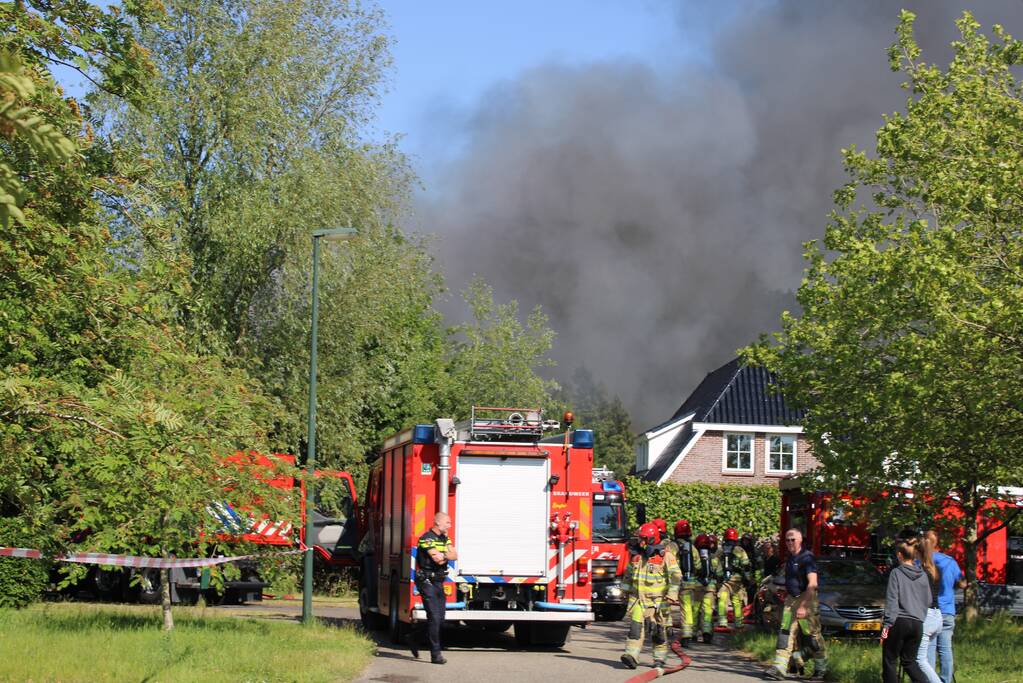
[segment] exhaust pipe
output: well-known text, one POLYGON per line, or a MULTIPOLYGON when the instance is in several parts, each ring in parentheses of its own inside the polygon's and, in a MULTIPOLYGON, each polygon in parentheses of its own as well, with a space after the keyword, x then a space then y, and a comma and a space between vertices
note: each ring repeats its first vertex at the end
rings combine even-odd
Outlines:
POLYGON ((450 464, 451 446, 455 436, 455 428, 453 419, 436 419, 435 430, 436 434, 436 441, 439 445, 438 484, 438 512, 448 513, 449 484, 450 480, 449 473, 451 468, 450 464))

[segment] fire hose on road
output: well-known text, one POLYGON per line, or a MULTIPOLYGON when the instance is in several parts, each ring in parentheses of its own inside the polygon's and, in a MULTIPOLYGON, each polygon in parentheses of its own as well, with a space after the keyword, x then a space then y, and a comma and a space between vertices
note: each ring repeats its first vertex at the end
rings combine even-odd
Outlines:
POLYGON ((681 644, 678 640, 673 640, 670 646, 672 651, 680 658, 681 662, 679 665, 671 667, 655 668, 627 679, 625 683, 642 683, 655 680, 657 678, 679 672, 686 668, 692 663, 692 659, 686 654, 681 644))

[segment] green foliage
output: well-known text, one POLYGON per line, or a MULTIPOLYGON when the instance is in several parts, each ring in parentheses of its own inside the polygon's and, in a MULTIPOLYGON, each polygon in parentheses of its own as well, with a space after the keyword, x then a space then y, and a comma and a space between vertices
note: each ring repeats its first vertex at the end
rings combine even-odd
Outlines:
MULTIPOLYGON (((973 515, 998 486, 1023 485, 1023 460, 1015 456, 1023 417, 1023 266, 1023 207, 1018 190, 1023 180, 1023 149, 1016 143, 1023 128, 1023 92, 1013 70, 1023 54, 1023 45, 996 26, 988 39, 968 12, 957 22, 962 37, 953 43, 954 58, 945 70, 922 61, 914 38, 912 13, 903 12, 890 55, 893 68, 906 74, 907 110, 889 115, 878 132, 875 156, 853 149, 843 151, 850 181, 835 194, 836 205, 822 243, 807 244, 808 270, 798 294, 802 315, 785 314, 774 346, 766 340, 746 352, 747 359, 764 364, 777 373, 788 402, 808 411, 805 427, 821 465, 817 482, 828 488, 875 492, 906 481, 915 491, 938 494, 918 501, 934 513, 949 490, 958 493, 968 514, 964 518, 969 576, 978 537, 973 515)), ((879 498, 875 519, 888 522, 900 500, 879 498)))
POLYGON ((629 473, 635 465, 634 444, 635 438, 632 431, 631 418, 618 395, 610 396, 605 386, 594 379, 587 369, 579 367, 571 379, 556 396, 575 413, 575 428, 593 429, 595 433, 594 467, 605 466, 621 478, 629 473))
MULTIPOLYGON (((0 608, 22 608, 40 599, 48 586, 50 564, 44 561, 18 558, 0 558, 0 608)), ((36 547, 38 538, 24 530, 21 519, 0 517, 0 547, 36 547)))
POLYGON ((746 486, 742 485, 679 484, 667 482, 659 486, 654 482, 646 482, 634 477, 624 479, 628 498, 627 502, 631 523, 635 522, 635 506, 639 503, 646 504, 647 520, 660 517, 668 521, 670 528, 677 519, 687 519, 696 533, 716 533, 720 536, 729 527, 736 528, 740 534, 750 532, 759 539, 776 538, 779 532, 781 495, 777 486, 767 485, 746 486))
POLYGON ((549 395, 558 387, 554 381, 543 379, 539 371, 554 364, 547 356, 556 334, 547 326, 547 316, 537 307, 528 317, 525 326, 520 322, 517 302, 513 300, 505 304, 495 303, 492 290, 483 280, 476 278, 462 294, 472 313, 472 321, 454 328, 455 339, 449 364, 450 384, 447 407, 448 414, 457 419, 467 418, 472 405, 528 407, 547 407, 549 395))

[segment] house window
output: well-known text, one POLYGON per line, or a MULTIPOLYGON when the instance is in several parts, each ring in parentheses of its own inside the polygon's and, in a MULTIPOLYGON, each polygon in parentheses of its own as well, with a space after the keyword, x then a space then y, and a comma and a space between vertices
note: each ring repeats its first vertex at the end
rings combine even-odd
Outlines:
POLYGON ((794 473, 796 469, 796 435, 768 435, 767 440, 767 454, 766 471, 772 473, 794 473))
POLYGON ((753 472, 753 434, 725 434, 724 471, 753 472))

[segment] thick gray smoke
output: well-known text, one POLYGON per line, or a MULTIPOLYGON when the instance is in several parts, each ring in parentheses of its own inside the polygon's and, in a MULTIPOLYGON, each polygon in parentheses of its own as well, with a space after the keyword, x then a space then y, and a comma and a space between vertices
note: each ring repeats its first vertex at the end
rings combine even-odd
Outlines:
MULTIPOLYGON (((489 92, 473 115, 465 153, 440 173, 431 198, 419 207, 421 228, 439 235, 438 254, 452 288, 459 289, 475 274, 483 275, 501 299, 516 298, 526 307, 541 303, 559 334, 554 356, 565 376, 581 364, 625 400, 639 430, 668 417, 706 373, 734 356, 736 349, 777 326, 781 310, 792 307, 803 269, 801 242, 822 236, 833 190, 844 181, 839 150, 853 143, 870 149, 882 114, 902 108, 906 95, 887 63, 886 48, 892 43, 900 4, 881 2, 814 2, 743 3, 730 24, 719 26, 710 66, 669 65, 654 69, 635 63, 600 63, 581 67, 543 66, 489 92)), ((916 2, 918 37, 929 61, 946 62, 962 5, 948 2, 916 2)), ((975 14, 982 24, 1003 23, 1011 32, 1023 26, 1023 3, 985 1, 975 14)), ((680 9, 680 35, 688 19, 680 9)))

